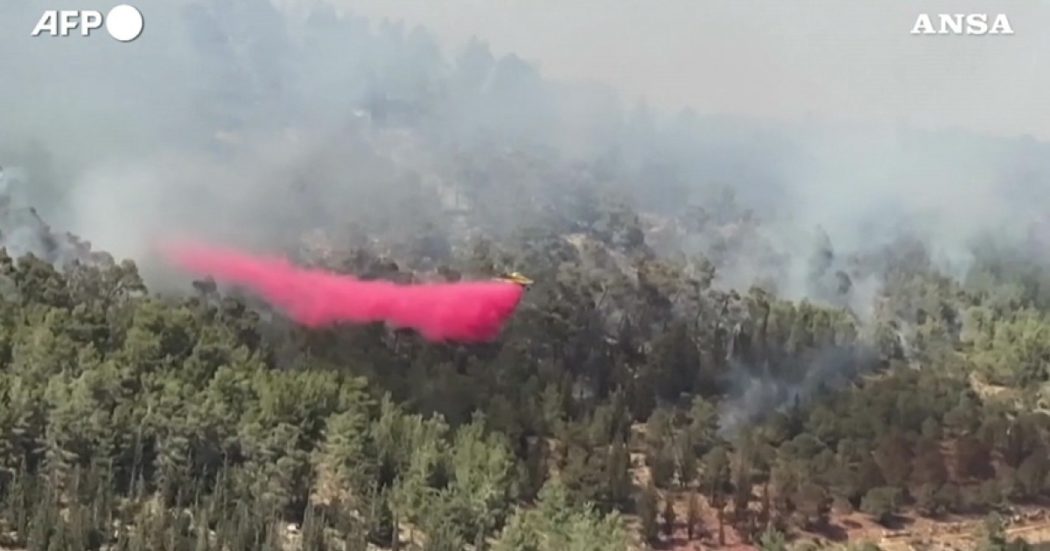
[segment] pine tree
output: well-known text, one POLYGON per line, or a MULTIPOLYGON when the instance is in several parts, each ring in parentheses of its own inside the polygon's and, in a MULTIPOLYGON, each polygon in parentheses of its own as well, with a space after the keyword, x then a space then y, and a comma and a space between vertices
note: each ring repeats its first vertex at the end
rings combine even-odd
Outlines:
POLYGON ((674 478, 675 472, 675 458, 673 444, 669 441, 662 441, 655 449, 651 450, 649 456, 650 471, 653 482, 657 488, 669 488, 674 478))
POLYGON ((638 499, 637 506, 637 513, 640 519, 642 536, 644 540, 653 543, 658 542, 658 525, 657 521, 659 501, 657 491, 651 480, 644 488, 638 499))
POLYGON ((196 535, 194 551, 211 551, 211 541, 209 523, 210 525, 210 514, 207 506, 199 506, 196 515, 197 520, 196 529, 196 535))
POLYGON ((26 473, 24 460, 19 468, 15 469, 4 499, 4 512, 3 517, 11 521, 19 543, 24 543, 29 526, 33 489, 33 478, 26 473))
POLYGON ((301 545, 303 551, 322 551, 327 548, 325 538, 326 519, 323 512, 318 512, 313 506, 308 506, 305 511, 301 531, 301 545))
POLYGON ((687 519, 686 517, 688 539, 691 540, 700 535, 701 525, 701 512, 698 494, 693 491, 689 491, 689 498, 687 508, 687 519))
POLYGON ((676 519, 673 496, 670 492, 665 492, 664 497, 664 504, 662 516, 663 518, 663 529, 665 536, 669 538, 673 535, 676 519))
POLYGON ((682 488, 686 487, 696 479, 698 462, 693 437, 691 432, 687 430, 676 440, 676 445, 678 456, 678 460, 679 482, 682 488))
POLYGON ((718 537, 719 545, 725 545, 725 526, 724 510, 726 503, 725 487, 730 476, 730 465, 725 449, 718 445, 704 457, 703 484, 709 498, 709 502, 716 511, 718 523, 718 537))
POLYGON ((45 479, 43 483, 43 490, 36 494, 36 502, 32 504, 32 514, 29 523, 26 541, 27 548, 31 551, 48 551, 53 532, 56 527, 57 513, 57 505, 54 500, 50 485, 45 479))
POLYGON ((344 547, 344 551, 368 551, 369 547, 368 546, 367 539, 362 531, 354 527, 345 534, 343 539, 344 547))
POLYGON ((388 494, 386 490, 377 491, 373 490, 370 494, 368 501, 368 507, 365 520, 367 537, 370 542, 377 545, 386 546, 390 545, 394 537, 396 530, 393 513, 390 507, 388 494))
POLYGON ((630 469, 630 455, 623 440, 617 439, 613 443, 610 451, 606 469, 608 480, 608 493, 611 501, 614 506, 621 509, 629 505, 632 489, 632 483, 630 469))

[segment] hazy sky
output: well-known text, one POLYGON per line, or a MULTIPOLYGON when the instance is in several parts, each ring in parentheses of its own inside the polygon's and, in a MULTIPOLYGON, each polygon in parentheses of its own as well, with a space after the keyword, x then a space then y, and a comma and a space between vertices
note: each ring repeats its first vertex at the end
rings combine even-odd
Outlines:
MULTIPOLYGON (((468 128, 499 127, 509 136, 525 134, 563 152, 600 151, 614 141, 625 159, 674 158, 669 178, 709 185, 728 183, 790 215, 792 226, 806 232, 821 224, 839 249, 871 241, 870 219, 891 230, 900 226, 890 214, 922 220, 944 250, 958 251, 975 232, 1005 226, 1016 228, 1045 216, 1050 162, 1044 147, 1024 140, 996 142, 960 139, 961 133, 917 137, 894 126, 955 127, 1008 135, 1028 134, 1050 141, 1050 38, 1050 0, 982 2, 1006 13, 1016 34, 1007 36, 914 36, 909 33, 919 13, 976 11, 982 4, 970 1, 791 0, 512 1, 484 0, 328 0, 372 19, 385 17, 427 27, 451 56, 474 35, 488 43, 496 55, 515 53, 537 64, 548 79, 590 79, 610 84, 628 96, 626 105, 601 105, 601 95, 569 95, 565 88, 536 83, 528 70, 501 63, 502 86, 472 88, 442 73, 460 65, 438 63, 429 43, 394 33, 366 33, 355 19, 336 25, 322 17, 309 24, 283 17, 263 0, 125 0, 141 8, 147 23, 142 37, 128 45, 103 36, 55 38, 29 36, 43 10, 62 7, 53 0, 0 0, 0 164, 30 172, 24 202, 37 205, 48 219, 119 255, 138 258, 153 236, 180 231, 252 242, 294 237, 297 225, 346 220, 359 194, 397 182, 400 174, 439 174, 444 164, 425 160, 443 151, 423 136, 468 136, 468 128), (362 145, 358 135, 344 130, 358 107, 377 91, 427 100, 427 83, 461 90, 438 100, 443 115, 420 127, 417 157, 408 157, 391 144, 362 145), (816 124, 759 131, 703 119, 694 136, 672 125, 655 136, 638 120, 599 124, 633 112, 629 100, 639 97, 666 108, 690 107, 699 112, 838 122, 858 120, 891 128, 851 128, 816 124), (301 180, 313 182, 310 195, 294 191, 301 180), (554 106, 554 88, 569 98, 554 106)), ((69 7, 105 10, 122 0, 75 0, 69 7)), ((623 176, 652 190, 650 181, 663 175, 623 176)), ((321 0, 271 0, 290 5, 321 0)))
POLYGON ((447 45, 461 44, 475 34, 488 42, 496 53, 513 52, 540 64, 546 76, 595 79, 663 105, 692 107, 700 113, 731 113, 792 118, 849 119, 939 127, 953 126, 1004 134, 1028 134, 1050 140, 1050 109, 1044 108, 1050 93, 1050 1, 913 1, 795 0, 784 2, 749 0, 572 1, 506 0, 332 0, 360 14, 395 18, 427 26, 447 45), (1006 13, 1016 34, 1008 36, 914 36, 909 33, 919 13, 1006 13))

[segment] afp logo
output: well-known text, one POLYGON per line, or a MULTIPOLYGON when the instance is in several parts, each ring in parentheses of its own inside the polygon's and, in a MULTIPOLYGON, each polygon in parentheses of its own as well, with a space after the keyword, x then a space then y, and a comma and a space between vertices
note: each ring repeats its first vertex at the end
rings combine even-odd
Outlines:
POLYGON ((78 34, 83 37, 89 37, 91 32, 105 25, 106 31, 115 39, 122 42, 129 42, 139 37, 143 29, 144 25, 142 14, 134 7, 123 3, 111 9, 104 17, 101 12, 93 10, 48 10, 43 13, 33 30, 31 36, 47 35, 53 37, 68 37, 74 31, 79 30, 78 34))

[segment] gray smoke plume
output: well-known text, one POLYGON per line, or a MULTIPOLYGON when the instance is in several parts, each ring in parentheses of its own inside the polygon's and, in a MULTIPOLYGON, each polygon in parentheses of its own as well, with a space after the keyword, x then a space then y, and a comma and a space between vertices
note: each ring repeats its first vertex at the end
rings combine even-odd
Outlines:
POLYGON ((191 231, 204 237, 262 246, 295 239, 306 230, 340 228, 349 220, 370 224, 409 225, 422 214, 436 224, 447 223, 448 213, 401 209, 406 202, 451 206, 457 189, 488 190, 479 209, 509 225, 522 222, 519 194, 544 194, 551 203, 583 179, 629 195, 640 208, 677 218, 688 205, 703 207, 710 216, 702 236, 683 241, 680 248, 717 258, 719 285, 742 289, 756 282, 773 283, 784 297, 828 299, 850 279, 851 295, 867 295, 875 283, 861 282, 843 265, 817 275, 810 266, 818 226, 831 238, 837 259, 891 242, 903 231, 921 236, 954 273, 965 273, 972 237, 984 231, 1025 233, 1050 199, 1048 146, 1030 139, 990 138, 967 133, 810 122, 787 123, 684 111, 673 113, 626 98, 607 87, 546 79, 537 68, 512 54, 497 56, 480 40, 450 51, 424 29, 337 13, 324 2, 286 7, 255 1, 153 0, 138 3, 147 21, 147 31, 132 44, 120 44, 103 35, 82 39, 30 38, 27 31, 48 3, 39 1, 0 4, 0 43, 8 53, 1 60, 0 161, 28 168, 29 203, 49 220, 121 256, 148 262, 152 241, 160 236, 191 231))
POLYGON ((10 257, 19 258, 29 254, 60 267, 69 266, 74 263, 91 264, 113 261, 108 255, 92 252, 90 244, 82 241, 72 234, 56 232, 41 218, 35 209, 25 201, 22 178, 24 171, 17 168, 6 168, 0 165, 0 246, 10 257))
POLYGON ((732 435, 742 426, 759 421, 772 412, 782 411, 798 403, 803 403, 819 391, 832 391, 846 387, 862 374, 870 372, 878 366, 878 356, 871 348, 862 345, 847 347, 831 347, 819 350, 810 357, 796 360, 800 365, 778 365, 775 369, 767 365, 757 369, 737 363, 730 373, 729 391, 727 399, 721 401, 718 406, 720 429, 724 434, 732 435), (784 377, 782 372, 801 373, 801 378, 784 377))

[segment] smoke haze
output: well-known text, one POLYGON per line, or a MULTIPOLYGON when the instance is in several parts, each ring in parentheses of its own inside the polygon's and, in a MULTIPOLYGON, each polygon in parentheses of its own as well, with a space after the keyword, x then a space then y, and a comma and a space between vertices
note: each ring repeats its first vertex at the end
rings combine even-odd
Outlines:
MULTIPOLYGON (((908 33, 917 12, 962 7, 956 2, 864 7, 819 1, 800 8, 714 1, 701 12, 686 2, 613 4, 457 3, 361 2, 345 15, 348 2, 139 1, 147 29, 137 41, 123 45, 100 33, 88 39, 28 36, 47 1, 0 4, 0 102, 0 163, 19 174, 17 197, 61 230, 70 230, 120 257, 135 257, 156 280, 161 275, 148 246, 166 233, 188 234, 243 245, 285 247, 311 229, 452 223, 432 206, 459 207, 456 188, 488 189, 494 224, 512 225, 522 188, 556 203, 568 180, 591 180, 629 194, 645 209, 672 215, 691 203, 717 215, 725 187, 733 189, 733 208, 752 210, 763 223, 755 229, 728 219, 722 225, 738 251, 722 261, 718 284, 736 287, 771 278, 788 297, 813 296, 811 258, 823 234, 836 254, 879 248, 907 233, 923 238, 946 269, 964 274, 973 237, 985 232, 1023 236, 1046 225, 1050 170, 1050 119, 1041 105, 1050 75, 1041 70, 1049 8, 1008 2, 996 6, 1010 15, 1016 34, 1008 37, 912 37, 908 33)), ((680 246, 710 253, 713 244, 682 239, 680 246)), ((867 297, 878 283, 855 281, 857 292, 867 297)))
POLYGON ((640 95, 674 108, 690 107, 704 114, 727 114, 798 121, 807 119, 860 121, 885 125, 907 124, 929 128, 957 127, 1009 136, 1028 134, 1044 139, 1050 136, 1050 115, 1032 111, 1037 102, 1050 91, 1050 77, 1044 67, 1049 38, 1042 31, 1050 21, 1050 5, 1013 0, 990 4, 976 0, 923 0, 889 4, 819 0, 772 4, 760 0, 662 1, 657 9, 650 3, 630 1, 606 2, 587 0, 552 7, 550 2, 452 0, 438 4, 411 0, 341 0, 341 5, 371 16, 394 16, 428 26, 447 43, 463 43, 473 35, 484 36, 500 54, 513 52, 540 63, 545 74, 558 78, 584 78, 610 83, 630 95, 640 95), (916 37, 909 34, 919 13, 1006 13, 1016 34, 1006 37, 916 37))

